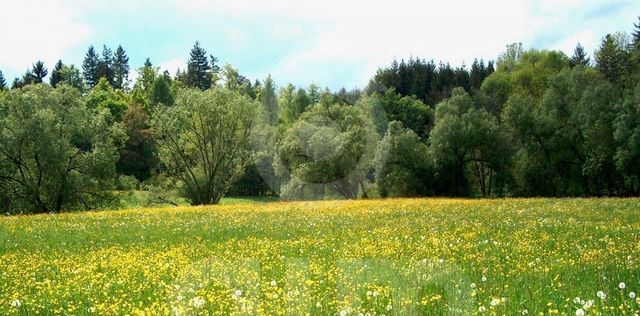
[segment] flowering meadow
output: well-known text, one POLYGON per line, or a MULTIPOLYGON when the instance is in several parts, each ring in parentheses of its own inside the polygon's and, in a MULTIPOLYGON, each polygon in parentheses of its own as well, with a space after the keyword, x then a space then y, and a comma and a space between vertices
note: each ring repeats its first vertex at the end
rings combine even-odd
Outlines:
POLYGON ((640 199, 510 199, 488 200, 438 199, 391 199, 383 200, 266 203, 25 216, 0 217, 0 315, 68 314, 73 315, 205 315, 209 314, 236 315, 639 315, 640 308, 640 199))

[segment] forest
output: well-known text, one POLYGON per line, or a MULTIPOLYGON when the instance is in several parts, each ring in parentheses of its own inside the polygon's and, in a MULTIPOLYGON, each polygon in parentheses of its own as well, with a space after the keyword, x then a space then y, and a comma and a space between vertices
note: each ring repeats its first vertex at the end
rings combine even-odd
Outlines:
POLYGON ((154 65, 150 57, 133 74, 125 48, 89 47, 80 67, 59 61, 51 68, 37 60, 22 77, 9 81, 0 73, 0 213, 39 213, 110 208, 121 192, 146 191, 147 204, 217 204, 223 196, 278 196, 281 200, 341 199, 435 196, 466 197, 532 197, 636 196, 640 194, 640 17, 630 32, 607 34, 592 55, 578 43, 572 56, 556 50, 524 49, 521 43, 512 43, 494 60, 475 59, 470 66, 453 67, 447 62, 415 57, 395 61, 377 71, 365 88, 333 91, 313 84, 307 87, 276 83, 276 78, 250 80, 229 64, 223 64, 196 41, 187 58, 187 68, 172 74, 154 65))

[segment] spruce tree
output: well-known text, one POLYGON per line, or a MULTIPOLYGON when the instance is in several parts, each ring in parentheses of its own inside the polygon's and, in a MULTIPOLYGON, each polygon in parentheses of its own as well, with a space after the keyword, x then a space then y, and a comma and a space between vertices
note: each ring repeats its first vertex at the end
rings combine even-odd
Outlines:
POLYGON ((119 89, 123 89, 127 83, 129 71, 129 59, 121 45, 116 50, 113 64, 114 82, 114 88, 119 89))
POLYGON ((62 71, 64 67, 64 65, 61 60, 59 60, 54 67, 51 74, 50 81, 50 86, 55 87, 63 80, 62 75, 62 71))
POLYGON ((82 67, 84 79, 87 85, 91 88, 96 85, 99 79, 98 69, 100 61, 100 59, 93 46, 90 46, 85 56, 82 67))
POLYGON ((574 53, 570 61, 571 66, 574 67, 578 65, 588 66, 590 62, 590 58, 587 55, 585 51, 583 46, 579 43, 578 43, 574 51, 574 53))
POLYGON ((111 50, 103 44, 102 58, 100 58, 98 65, 98 78, 104 77, 111 86, 114 87, 114 83, 113 54, 111 50))
POLYGON ((600 71, 605 77, 605 78, 614 83, 618 84, 622 83, 624 75, 628 68, 628 62, 627 53, 616 41, 615 37, 608 33, 603 40, 600 48, 596 53, 597 66, 600 71))
POLYGON ((1 70, 0 73, 0 90, 2 90, 6 89, 6 81, 2 72, 1 70))
POLYGON ((14 89, 22 88, 25 84, 24 81, 17 77, 16 77, 13 82, 11 88, 14 89))
POLYGON ((635 29, 634 30, 632 34, 632 41, 634 49, 639 50, 640 50, 640 17, 638 17, 638 24, 634 24, 635 29))
POLYGON ((33 66, 31 72, 30 71, 31 77, 30 83, 36 83, 34 84, 42 83, 44 78, 47 76, 48 72, 47 68, 45 67, 43 62, 41 61, 37 61, 33 66))
POLYGON ((187 64, 187 86, 198 88, 202 90, 205 90, 210 88, 212 84, 212 77, 211 66, 208 60, 206 51, 202 48, 200 46, 199 42, 196 42, 190 53, 190 57, 187 64))

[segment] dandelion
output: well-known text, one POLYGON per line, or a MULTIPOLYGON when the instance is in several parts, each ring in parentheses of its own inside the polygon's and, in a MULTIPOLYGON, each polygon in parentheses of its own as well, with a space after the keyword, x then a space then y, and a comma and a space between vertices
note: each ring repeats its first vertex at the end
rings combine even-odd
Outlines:
POLYGON ((273 287, 277 286, 277 282, 274 280, 273 279, 270 283, 271 286, 273 287))
POLYGON ((479 312, 482 313, 486 312, 486 307, 482 306, 481 305, 478 309, 479 312))
POLYGON ((477 288, 476 287, 476 284, 475 283, 471 283, 470 287, 473 289, 477 288))
POLYGON ((276 293, 274 293, 272 297, 274 298, 272 299, 276 299, 280 296, 276 293))
POLYGON ((95 312, 95 308, 93 307, 88 307, 87 310, 88 313, 93 313, 95 312))
POLYGON ((624 282, 620 282, 618 286, 621 290, 624 290, 626 288, 626 284, 624 282))
POLYGON ((347 311, 345 310, 341 310, 340 312, 340 316, 346 316, 347 315, 347 311))
POLYGON ((368 296, 372 296, 372 291, 367 291, 366 294, 368 296))
POLYGON ((496 298, 495 298, 493 299, 492 299, 490 303, 492 305, 490 306, 496 307, 498 304, 499 306, 500 300, 496 298))
POLYGON ((577 309, 575 314, 577 315, 575 316, 583 316, 585 315, 585 311, 582 309, 577 309))
POLYGON ((628 294, 629 298, 634 299, 636 298, 636 294, 635 292, 631 292, 628 294))
POLYGON ((528 311, 529 310, 525 309, 523 310, 522 310, 521 314, 524 315, 528 315, 528 311))
POLYGON ((582 304, 580 303, 581 301, 580 297, 575 297, 573 301, 575 304, 582 304))
POLYGON ((318 308, 320 308, 322 306, 320 302, 316 302, 316 305, 314 305, 318 308))
POLYGON ((22 304, 21 304, 20 300, 16 299, 15 299, 11 302, 11 306, 17 309, 21 307, 22 304))
POLYGON ((375 298, 380 294, 375 290, 372 292, 372 296, 375 298))
POLYGON ((597 297, 601 299, 601 300, 605 300, 607 296, 603 291, 598 291, 597 293, 597 297))
POLYGON ((481 280, 483 281, 481 282, 486 282, 487 280, 486 276, 483 276, 481 280))
POLYGON ((594 303, 594 301, 592 300, 588 300, 588 301, 584 303, 583 307, 586 309, 588 309, 592 307, 594 303))

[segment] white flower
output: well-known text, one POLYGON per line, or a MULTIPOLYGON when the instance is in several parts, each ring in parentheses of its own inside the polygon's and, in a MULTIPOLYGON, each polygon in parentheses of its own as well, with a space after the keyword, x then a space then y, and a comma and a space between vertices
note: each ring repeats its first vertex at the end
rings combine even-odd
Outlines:
POLYGON ((577 309, 576 312, 576 316, 583 316, 585 315, 585 311, 582 309, 577 309))
POLYGON ((390 304, 386 306, 386 310, 388 311, 391 311, 393 308, 394 307, 390 304))
POLYGON ((347 311, 346 310, 342 310, 341 312, 340 310, 340 316, 346 316, 347 315, 347 311))
POLYGON ((601 299, 601 300, 605 300, 607 296, 603 291, 598 291, 597 293, 597 297, 601 299))
POLYGON ((628 295, 631 299, 635 299, 636 297, 636 293, 634 292, 630 292, 628 295))
POLYGON ((322 306, 320 302, 317 302, 316 305, 317 308, 320 308, 322 306))
POLYGON ((471 283, 470 287, 473 289, 477 288, 476 287, 476 284, 475 283, 471 283))
POLYGON ((277 299, 279 297, 277 293, 274 293, 272 297, 274 298, 272 299, 277 299))
POLYGON ((580 297, 575 297, 573 301, 575 304, 580 304, 581 300, 580 297))
POLYGON ((95 312, 95 308, 93 307, 88 307, 87 310, 88 313, 93 313, 95 312))
POLYGON ((366 294, 367 296, 371 296, 372 295, 372 291, 367 291, 366 294))
POLYGON ((191 301, 191 302, 194 307, 199 309, 200 308, 204 306, 205 302, 206 301, 202 298, 198 296, 195 296, 191 301))
POLYGON ((478 310, 480 313, 484 313, 486 310, 487 309, 483 306, 480 306, 478 309, 478 310))
POLYGON ((491 305, 491 306, 495 307, 496 306, 500 303, 500 300, 496 298, 492 299, 490 303, 491 305))
POLYGON ((626 284, 624 282, 620 282, 619 284, 619 288, 621 289, 625 289, 626 288, 626 284))
POLYGON ((483 276, 481 280, 483 281, 481 282, 486 282, 487 280, 486 276, 483 276))
POLYGON ((274 287, 278 284, 277 283, 275 280, 272 280, 270 283, 271 286, 274 287))
POLYGON ((586 303, 585 302, 583 307, 586 309, 588 309, 592 307, 594 303, 594 301, 592 300, 588 300, 586 303))
POLYGON ((372 295, 374 298, 378 296, 379 293, 375 290, 372 292, 372 295))
POLYGON ((22 304, 21 303, 18 299, 13 299, 15 300, 11 301, 11 306, 15 308, 20 308, 22 304))
POLYGON ((525 309, 523 310, 522 310, 521 314, 524 315, 528 315, 528 311, 529 310, 525 309))

